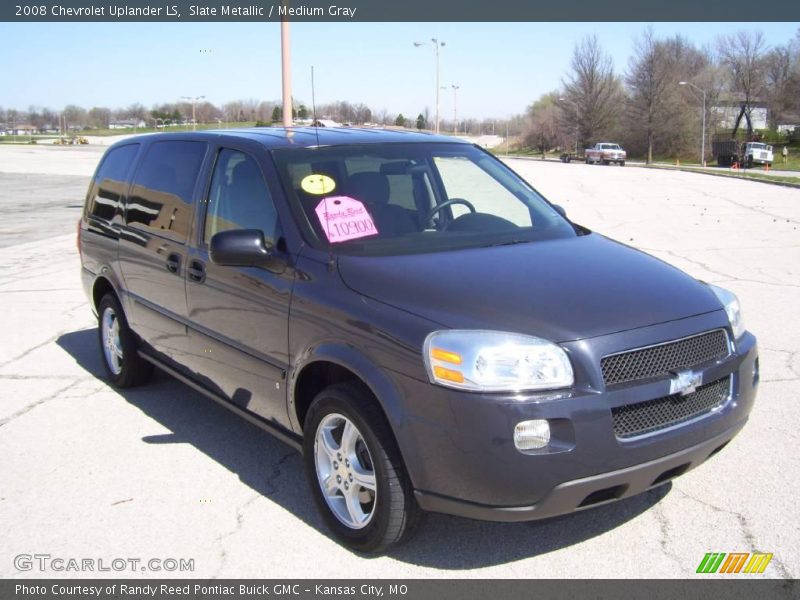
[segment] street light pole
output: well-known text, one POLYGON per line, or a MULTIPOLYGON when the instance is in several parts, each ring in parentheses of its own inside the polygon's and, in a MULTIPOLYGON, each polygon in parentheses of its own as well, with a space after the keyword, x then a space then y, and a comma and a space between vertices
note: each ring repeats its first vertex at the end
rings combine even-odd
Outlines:
POLYGON ((192 121, 193 131, 196 131, 196 102, 201 99, 205 98, 204 94, 200 96, 193 97, 183 96, 182 95, 182 99, 189 100, 192 104, 192 121))
POLYGON ((454 110, 454 135, 457 135, 458 130, 457 109, 457 90, 461 87, 456 85, 452 85, 453 92, 454 110))
MULTIPOLYGON (((454 106, 453 104, 454 116, 454 135, 457 135, 458 130, 457 109, 457 91, 461 87, 453 84, 449 86, 453 91, 453 100, 454 106)), ((441 89, 447 89, 448 86, 441 86, 440 90, 441 89)))
POLYGON ((706 114, 707 110, 706 101, 706 91, 698 86, 688 81, 680 81, 678 85, 688 85, 701 92, 703 101, 702 124, 701 149, 701 159, 700 164, 704 167, 706 166, 705 155, 706 121, 706 114))
MULTIPOLYGON (((440 132, 440 68, 440 57, 439 53, 440 47, 445 47, 445 42, 441 42, 436 38, 432 38, 430 43, 433 45, 436 59, 436 82, 435 97, 436 101, 435 124, 435 134, 440 132)), ((414 42, 414 47, 419 47, 430 44, 427 42, 414 42)))

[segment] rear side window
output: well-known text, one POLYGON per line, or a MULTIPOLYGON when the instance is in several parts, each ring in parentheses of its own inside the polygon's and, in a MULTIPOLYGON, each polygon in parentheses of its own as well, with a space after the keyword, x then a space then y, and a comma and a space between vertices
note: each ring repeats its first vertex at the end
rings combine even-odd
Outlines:
POLYGON ((111 149, 105 156, 95 175, 88 204, 88 214, 95 218, 107 221, 111 221, 121 205, 128 183, 128 178, 133 161, 139 148, 139 144, 130 144, 111 149))
POLYGON ((204 240, 207 245, 212 236, 219 232, 232 229, 261 229, 267 243, 274 242, 277 228, 277 213, 260 168, 252 157, 239 151, 223 149, 219 154, 212 179, 205 225, 204 240))
POLYGON ((192 203, 193 193, 207 147, 206 142, 184 141, 157 141, 150 146, 134 178, 134 184, 127 206, 126 219, 129 226, 181 242, 186 241, 192 216, 192 203))

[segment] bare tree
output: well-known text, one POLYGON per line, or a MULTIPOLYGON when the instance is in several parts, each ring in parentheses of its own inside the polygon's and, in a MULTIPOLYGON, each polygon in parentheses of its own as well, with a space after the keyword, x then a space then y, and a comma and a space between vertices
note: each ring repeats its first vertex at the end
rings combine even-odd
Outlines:
POLYGON ((111 116, 111 112, 108 108, 102 107, 93 107, 88 112, 88 122, 91 127, 96 128, 108 128, 109 126, 111 116))
POLYGON ((777 126, 783 119, 784 115, 792 111, 797 100, 796 95, 798 91, 794 74, 795 66, 789 45, 774 47, 765 57, 765 75, 767 92, 766 93, 769 105, 769 120, 772 127, 777 126))
POLYGON ((765 64, 764 57, 766 49, 763 32, 740 31, 736 33, 720 37, 717 42, 717 47, 721 63, 727 68, 729 74, 731 91, 740 95, 744 103, 749 117, 752 109, 752 103, 760 98, 764 92, 765 82, 765 64))
POLYGON ((84 108, 74 105, 68 105, 64 107, 63 113, 67 128, 74 128, 72 127, 82 128, 87 125, 87 112, 84 108))
POLYGON ((664 120, 668 113, 667 105, 672 87, 676 84, 673 67, 664 44, 655 39, 652 28, 648 28, 635 45, 635 56, 631 58, 626 79, 630 92, 628 104, 630 110, 646 137, 647 150, 646 159, 647 164, 652 163, 654 142, 657 131, 665 126, 664 120))
POLYGON ((563 111, 567 121, 576 125, 581 141, 585 143, 593 141, 596 136, 608 133, 612 128, 620 113, 620 83, 614 74, 611 58, 602 51, 596 36, 590 36, 584 38, 575 48, 571 63, 571 72, 563 82, 564 88, 563 98, 557 103, 563 111))
MULTIPOLYGON (((661 41, 666 54, 671 81, 665 90, 662 112, 662 121, 657 131, 658 139, 656 145, 659 152, 669 156, 677 156, 687 153, 693 154, 701 150, 703 109, 703 93, 692 86, 678 86, 679 81, 688 81, 706 92, 706 115, 709 115, 708 109, 717 98, 717 93, 712 87, 713 83, 705 79, 714 72, 709 70, 710 62, 709 56, 679 34, 661 41)), ((706 144, 708 150, 711 144, 706 144)))
POLYGON ((526 146, 536 148, 544 157, 547 151, 558 145, 560 136, 559 125, 559 118, 561 111, 556 104, 558 97, 557 91, 542 96, 527 109, 529 125, 523 136, 523 141, 526 146))

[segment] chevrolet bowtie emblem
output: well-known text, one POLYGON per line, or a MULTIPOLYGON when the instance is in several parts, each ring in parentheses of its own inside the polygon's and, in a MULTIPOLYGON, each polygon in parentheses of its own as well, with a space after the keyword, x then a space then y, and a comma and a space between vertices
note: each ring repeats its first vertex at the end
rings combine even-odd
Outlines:
POLYGON ((670 381, 670 395, 678 394, 685 395, 695 392, 696 388, 702 385, 702 381, 703 377, 702 373, 694 372, 690 370, 684 370, 673 373, 672 379, 670 381))

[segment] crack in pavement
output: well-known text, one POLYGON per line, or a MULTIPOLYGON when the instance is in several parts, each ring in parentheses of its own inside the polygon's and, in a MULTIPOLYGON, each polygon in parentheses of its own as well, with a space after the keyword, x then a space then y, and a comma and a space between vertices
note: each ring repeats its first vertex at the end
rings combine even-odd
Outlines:
POLYGON ((49 395, 34 402, 17 411, 9 416, 2 419, 0 419, 0 427, 1 427, 29 412, 38 406, 56 398, 71 388, 77 386, 82 380, 72 380, 71 383, 57 390, 49 395))
POLYGON ((265 482, 266 485, 272 489, 263 494, 267 497, 271 497, 280 490, 275 484, 275 482, 282 473, 281 468, 286 461, 297 453, 296 451, 292 450, 280 458, 272 467, 272 472, 265 482))
POLYGON ((237 533, 242 529, 244 521, 244 512, 247 507, 259 498, 272 496, 280 490, 274 483, 281 476, 282 472, 281 468, 286 461, 298 452, 292 450, 280 458, 276 463, 272 465, 272 471, 264 482, 269 489, 264 493, 256 493, 242 504, 236 508, 236 522, 233 529, 216 537, 214 541, 220 545, 220 564, 211 579, 218 579, 227 562, 227 551, 225 547, 225 541, 237 533))
MULTIPOLYGON (((70 328, 70 329, 58 331, 55 335, 40 343, 27 349, 20 354, 6 360, 0 364, 0 369, 1 369, 9 365, 26 357, 32 353, 48 345, 56 342, 61 337, 67 334, 85 330, 88 328, 78 329, 70 328)), ((63 314, 66 314, 75 308, 70 308, 63 314)))
POLYGON ((692 575, 694 572, 687 568, 685 558, 670 550, 669 545, 671 536, 669 520, 661 504, 656 504, 653 508, 652 513, 658 524, 660 529, 660 536, 659 543, 663 554, 671 559, 677 564, 680 571, 686 575, 692 575))
POLYGON ((8 294, 25 293, 32 293, 55 292, 70 292, 74 290, 71 288, 54 288, 50 289, 33 289, 11 290, 0 290, 0 295, 8 294))
POLYGON ((85 382, 98 379, 95 376, 89 375, 81 377, 77 377, 72 375, 30 375, 8 374, 0 374, 0 380, 17 381, 40 380, 45 381, 68 380, 74 380, 80 382, 85 382))
POLYGON ((785 215, 781 215, 769 212, 758 207, 752 206, 738 202, 727 196, 720 196, 710 192, 700 189, 695 190, 707 198, 709 198, 734 205, 740 208, 757 213, 763 216, 778 219, 782 219, 795 224, 800 224, 800 221, 798 221, 785 215))
MULTIPOLYGON (((700 499, 693 496, 684 490, 676 488, 678 492, 686 498, 702 505, 716 512, 725 514, 735 517, 739 526, 739 530, 743 537, 749 549, 750 553, 755 553, 764 551, 758 548, 758 543, 749 523, 747 519, 742 513, 724 508, 700 499)), ((777 555, 773 555, 772 563, 774 563, 783 579, 790 580, 795 578, 777 555)))
POLYGON ((683 260, 700 267, 708 272, 723 278, 719 283, 726 281, 731 281, 746 282, 770 286, 785 287, 800 288, 800 284, 794 284, 786 282, 774 282, 766 281, 744 277, 740 277, 726 273, 720 271, 710 267, 708 264, 696 259, 691 258, 673 251, 659 248, 650 248, 642 247, 641 250, 652 253, 656 253, 660 252, 679 259, 683 260))
MULTIPOLYGON (((800 377, 800 373, 795 370, 794 363, 796 358, 799 353, 800 355, 800 350, 786 350, 774 348, 763 347, 763 350, 767 352, 773 352, 786 355, 785 364, 784 366, 788 369, 789 372, 800 377)), ((787 380, 793 380, 796 378, 791 378, 787 380)))

